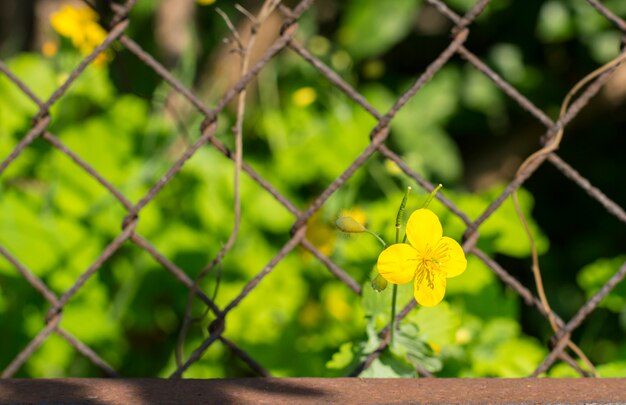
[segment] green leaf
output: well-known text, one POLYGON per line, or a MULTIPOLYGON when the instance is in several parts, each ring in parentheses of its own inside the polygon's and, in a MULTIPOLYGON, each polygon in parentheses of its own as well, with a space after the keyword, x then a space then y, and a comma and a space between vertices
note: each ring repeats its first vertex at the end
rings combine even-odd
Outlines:
POLYGON ((580 374, 572 368, 572 367, 565 363, 558 363, 549 369, 548 376, 552 378, 573 378, 580 377, 580 374))
POLYGON ((371 365, 358 376, 361 378, 414 378, 418 376, 414 368, 409 364, 386 350, 380 356, 380 357, 373 361, 371 365))
POLYGON ((561 42, 570 38, 574 33, 571 13, 567 6, 561 2, 557 1, 548 1, 541 6, 537 28, 537 34, 542 41, 549 42, 561 42))
MULTIPOLYGON (((4 195, 0 202, 0 242, 28 268, 39 276, 44 276, 59 266, 63 266, 64 272, 55 273, 73 279, 87 266, 89 261, 95 258, 101 246, 101 242, 98 237, 92 234, 87 237, 87 228, 82 225, 62 216, 57 216, 44 210, 39 206, 40 202, 29 201, 27 196, 13 192, 4 195), (34 250, 38 254, 31 254, 34 250)), ((15 274, 11 267, 10 274, 15 274)))
POLYGON ((534 340, 529 338, 522 337, 507 341, 500 345, 496 352, 496 363, 492 364, 493 370, 498 377, 509 378, 525 377, 531 374, 537 367, 545 357, 546 351, 534 340))
POLYGON ((520 335, 520 326, 513 318, 499 318, 491 321, 487 324, 479 337, 479 344, 470 352, 472 368, 476 375, 510 378, 527 376, 536 368, 546 355, 546 351, 536 340, 520 335))
POLYGON ((418 5, 418 0, 396 0, 392 2, 387 2, 375 0, 361 0, 348 3, 346 12, 339 33, 339 41, 356 60, 381 54, 405 37, 408 33, 414 18, 415 10, 418 5))
POLYGON ((459 100, 458 87, 461 83, 457 68, 444 68, 435 75, 398 113, 391 124, 392 132, 391 139, 398 143, 403 153, 403 157, 410 166, 419 172, 431 173, 446 182, 451 182, 458 179, 462 171, 460 153, 455 143, 451 140, 444 127, 457 108, 459 100))
MULTIPOLYGON (((30 88, 36 96, 43 100, 47 99, 57 87, 57 78, 51 62, 40 55, 27 53, 22 53, 10 59, 7 63, 8 68, 22 81, 30 88)), ((36 104, 11 82, 2 75, 2 82, 7 85, 7 89, 12 97, 10 99, 12 109, 25 110, 35 112, 37 108, 36 104)))
POLYGON ((30 375, 35 375, 41 378, 58 378, 67 376, 66 370, 71 363, 76 351, 66 340, 55 334, 51 334, 43 343, 29 358, 24 366, 30 375))
MULTIPOLYGON (((495 251, 515 257, 526 257, 530 255, 530 243, 515 209, 512 198, 508 198, 484 223, 480 228, 481 240, 489 240, 495 251)), ((518 189, 518 195, 521 208, 525 215, 534 239, 539 254, 546 252, 549 245, 549 241, 541 232, 536 222, 532 220, 531 213, 534 202, 532 195, 524 189, 518 189)), ((498 193, 495 188, 485 195, 491 199, 495 199, 494 192, 498 193)))
POLYGON ((495 86, 495 84, 481 72, 469 66, 465 71, 462 90, 463 99, 466 105, 471 108, 481 112, 488 116, 495 117, 505 114, 504 107, 504 96, 501 90, 495 86))
POLYGON ((327 104, 326 109, 319 111, 312 108, 304 108, 289 104, 280 111, 273 109, 263 109, 264 114, 259 118, 263 132, 261 136, 267 139, 270 148, 274 156, 273 167, 261 173, 270 178, 280 172, 280 182, 297 186, 309 183, 321 182, 326 183, 335 179, 367 145, 367 138, 362 135, 368 133, 375 124, 374 120, 359 107, 350 102, 346 97, 327 92, 319 94, 320 102, 327 104), (312 150, 324 150, 327 152, 311 154, 312 150))
POLYGON ((117 98, 108 109, 107 114, 115 125, 121 130, 127 133, 130 133, 134 131, 143 131, 145 126, 147 125, 149 108, 146 102, 138 97, 131 95, 124 95, 117 98))
MULTIPOLYGON (((4 159, 20 138, 24 136, 34 115, 38 109, 37 105, 29 98, 12 82, 4 74, 0 74, 0 159, 4 159)), ((28 86, 40 99, 45 100, 55 90, 56 76, 49 61, 37 55, 24 53, 5 61, 9 70, 28 86)))
POLYGON ((596 34, 590 35, 587 42, 589 51, 593 57, 597 62, 602 64, 607 63, 612 59, 617 56, 618 51, 620 48, 620 43, 622 36, 619 32, 608 31, 610 32, 601 32, 596 34))
POLYGON ((600 377, 605 378, 626 377, 626 360, 620 360, 622 361, 617 361, 601 365, 596 367, 597 370, 600 377))
POLYGON ((341 345, 338 352, 334 353, 331 359, 326 363, 326 367, 330 369, 345 369, 353 362, 355 358, 355 354, 353 348, 354 347, 352 342, 346 342, 341 345))
POLYGON ((64 100, 66 103, 68 98, 75 98, 79 100, 88 100, 94 104, 103 107, 108 106, 114 99, 116 91, 109 77, 107 66, 97 66, 91 65, 84 70, 76 81, 71 86, 64 100))
POLYGON ((430 346, 424 340, 423 334, 419 333, 417 326, 413 323, 404 322, 400 326, 391 351, 399 358, 409 363, 415 368, 422 368, 432 372, 438 371, 442 368, 442 364, 440 360, 436 358, 430 346))
MULTIPOLYGON (((393 286, 391 285, 382 292, 374 291, 369 282, 363 285, 362 299, 362 303, 365 315, 372 319, 372 320, 377 327, 381 327, 387 324, 390 320, 392 294, 393 286)), ((404 285, 399 285, 396 303, 396 313, 399 313, 405 305, 413 299, 413 295, 412 282, 404 285)))
MULTIPOLYGON (((511 198, 507 198, 502 204, 479 228, 480 239, 478 243, 479 247, 489 254, 500 253, 521 258, 530 256, 530 243, 518 216, 511 198)), ((444 192, 471 218, 477 218, 487 207, 493 201, 503 192, 503 186, 497 186, 478 194, 456 193, 450 190, 444 192)), ((518 189, 518 195, 521 208, 526 217, 535 241, 539 254, 545 253, 550 245, 548 240, 532 217, 532 210, 534 203, 533 195, 524 189, 518 189)), ((429 206, 440 218, 444 227, 444 235, 459 239, 466 228, 460 219, 453 215, 436 200, 429 206)))
POLYGON ((438 305, 433 307, 420 307, 409 315, 408 318, 413 324, 418 325, 421 332, 419 337, 430 344, 434 344, 440 347, 453 343, 456 330, 460 327, 460 320, 457 313, 451 309, 447 302, 443 302, 438 305))
POLYGON ((507 43, 498 43, 489 51, 489 58, 498 69, 506 80, 516 84, 522 83, 527 74, 527 69, 524 63, 522 51, 521 51, 519 46, 507 43))
MULTIPOLYGON (((408 148, 412 144, 411 140, 420 134, 423 130, 437 126, 441 127, 447 123, 457 109, 459 101, 458 89, 463 79, 456 67, 444 67, 411 98, 397 114, 391 124, 393 129, 401 133, 399 141, 403 147, 408 148)), ((403 87, 407 88, 414 83, 410 82, 403 87)))
POLYGON ((447 282, 446 294, 451 294, 465 293, 473 295, 477 295, 487 286, 496 282, 496 278, 492 270, 486 266, 484 262, 473 255, 469 255, 467 258, 468 263, 466 271, 460 275, 447 282))
MULTIPOLYGON (((626 261, 626 255, 622 255, 611 259, 605 258, 599 259, 581 269, 577 276, 577 281, 580 286, 585 292, 588 299, 597 292, 620 268, 626 261)), ((615 312, 619 313, 623 308, 626 303, 626 283, 621 282, 601 301, 600 306, 615 312)))
POLYGON ((378 333, 371 322, 366 327, 366 334, 365 339, 357 342, 358 343, 349 342, 343 343, 340 347, 338 352, 334 353, 330 361, 326 362, 326 367, 330 369, 340 369, 347 373, 354 367, 361 362, 365 360, 367 356, 375 351, 380 344, 378 333))
MULTIPOLYGON (((609 21, 603 15, 593 8, 588 6, 588 4, 570 0, 569 5, 573 8, 574 14, 574 23, 579 36, 582 42, 587 42, 587 40, 595 34, 602 32, 605 32, 612 27, 609 21)), ((618 1, 612 4, 608 1, 603 2, 604 6, 618 15, 623 17, 625 13, 624 3, 618 0, 618 1)), ((617 45, 613 50, 614 54, 618 53, 618 49, 617 45)))

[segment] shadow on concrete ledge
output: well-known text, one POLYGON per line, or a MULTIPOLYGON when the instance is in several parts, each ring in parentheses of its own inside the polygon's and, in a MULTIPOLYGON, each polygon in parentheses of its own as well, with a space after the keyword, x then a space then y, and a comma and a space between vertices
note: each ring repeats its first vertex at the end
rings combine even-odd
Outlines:
POLYGON ((626 403, 626 379, 422 379, 294 378, 286 379, 266 378, 189 380, 177 379, 165 380, 155 379, 14 379, 0 380, 0 404, 86 404, 90 405, 111 404, 310 404, 332 403, 353 404, 438 403, 626 403))

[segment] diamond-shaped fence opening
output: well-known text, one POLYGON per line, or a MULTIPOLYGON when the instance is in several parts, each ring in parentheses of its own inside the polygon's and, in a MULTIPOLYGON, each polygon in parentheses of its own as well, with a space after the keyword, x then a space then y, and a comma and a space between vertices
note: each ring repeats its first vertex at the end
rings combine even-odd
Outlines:
MULTIPOLYGON (((339 32, 337 44, 312 33, 305 19, 312 5, 323 22, 324 10, 305 0, 290 8, 269 0, 253 14, 241 9, 249 36, 231 35, 225 49, 234 51, 220 71, 244 71, 213 103, 207 103, 182 70, 174 73, 127 33, 133 24, 135 2, 86 5, 101 14, 107 37, 70 70, 46 101, 35 95, 36 84, 19 77, 20 65, 0 63, 5 87, 26 96, 38 110, 30 113, 30 127, 11 126, 0 166, 2 216, 0 248, 2 280, 25 291, 28 301, 7 293, 0 306, 4 316, 22 313, 24 324, 10 323, 20 339, 10 340, 10 353, 3 353, 3 376, 80 374, 83 369, 117 377, 119 369, 132 376, 299 375, 298 363, 311 363, 306 372, 324 376, 325 359, 344 342, 357 338, 363 330, 361 303, 379 249, 372 241, 342 240, 330 226, 330 214, 368 202, 373 226, 390 226, 380 213, 386 210, 373 192, 395 196, 407 178, 421 193, 433 191, 435 178, 458 179, 460 170, 439 162, 451 156, 453 143, 442 143, 450 117, 462 109, 444 97, 458 90, 479 101, 492 96, 525 110, 545 132, 532 134, 542 143, 528 163, 516 162, 504 188, 482 194, 445 192, 437 196, 436 209, 462 240, 471 264, 466 276, 481 280, 499 279, 501 285, 546 319, 539 329, 555 324, 548 351, 513 335, 541 356, 528 372, 539 376, 560 359, 581 375, 590 373, 575 360, 584 357, 571 336, 626 275, 623 257, 612 261, 620 269, 590 282, 595 293, 565 316, 552 312, 537 294, 529 272, 519 281, 500 262, 513 263, 510 256, 529 256, 502 241, 502 232, 524 247, 528 244, 508 199, 526 182, 546 175, 539 169, 549 163, 608 212, 603 220, 623 226, 625 211, 552 148, 616 70, 609 66, 580 90, 562 116, 555 120, 508 80, 517 54, 500 48, 499 73, 470 45, 476 18, 501 18, 495 5, 479 0, 462 15, 452 9, 460 3, 429 0, 410 8, 426 33, 446 31, 433 42, 422 36, 429 52, 408 41, 394 52, 416 52, 424 66, 394 85, 398 93, 380 89, 385 66, 355 42, 353 31, 339 32), (117 123, 108 127, 103 119, 80 122, 55 121, 55 113, 77 81, 89 74, 99 55, 123 48, 125 64, 131 56, 160 79, 161 106, 149 105, 136 96, 114 97, 108 102, 123 113, 107 116, 117 123), (339 43, 363 59, 363 86, 350 74, 351 56, 339 43), (256 40, 261 28, 273 32, 251 60, 247 41, 256 40), (148 370, 134 362, 133 354, 157 357, 158 370, 148 370), (61 370, 42 365, 42 358, 57 352, 61 370), (282 89, 289 77, 306 76, 301 87, 282 89), (494 231, 493 223, 516 221, 517 230, 494 231), (15 221, 23 211, 33 226, 15 221), (59 173, 46 175, 47 164, 59 173), (262 160, 267 153, 273 156, 269 164, 262 160), (462 65, 466 84, 458 77, 462 65), (307 105, 316 112, 302 113, 307 105), (288 66, 283 73, 276 64, 288 66), (132 154, 142 151, 139 161, 132 154), (119 138, 109 136, 119 129, 119 138), (36 248, 46 242, 46 251, 36 248), (575 356, 564 350, 569 345, 575 356)), ((389 343, 390 326, 379 325, 377 347, 370 347, 348 373, 356 376, 374 366, 389 343)), ((571 12, 591 11, 624 34, 626 23, 598 1, 590 0, 571 6, 571 12)), ((539 12, 562 18, 569 5, 548 1, 539 12)), ((371 14, 353 7, 345 13, 357 29, 371 14)), ((411 315, 416 304, 411 298, 398 313, 399 320, 411 315)), ((544 35, 569 38, 572 27, 566 25, 544 35)), ((466 342, 475 331, 459 328, 455 340, 466 342)), ((521 193, 523 207, 529 211, 529 193, 521 193)), ((418 374, 432 376, 428 367, 416 366, 418 374)), ((476 118, 465 109, 459 122, 476 118)), ((503 292, 491 289, 496 306, 503 292)), ((81 108, 80 97, 64 108, 81 108)), ((573 202, 542 200, 560 207, 573 202)))

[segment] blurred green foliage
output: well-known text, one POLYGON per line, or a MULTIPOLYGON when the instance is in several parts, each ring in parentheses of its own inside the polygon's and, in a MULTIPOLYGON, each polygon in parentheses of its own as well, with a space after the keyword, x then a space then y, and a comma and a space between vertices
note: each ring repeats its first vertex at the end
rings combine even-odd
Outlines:
MULTIPOLYGON (((369 236, 344 237, 331 224, 343 209, 361 209, 370 229, 392 241, 395 210, 407 185, 421 190, 392 163, 375 154, 310 220, 307 237, 365 287, 359 298, 306 251, 295 249, 228 315, 225 334, 276 376, 341 376, 379 345, 377 333, 389 321, 390 289, 377 294, 368 285, 381 246, 369 236)), ((52 109, 50 131, 132 201, 137 202, 198 136, 199 114, 172 114, 165 103, 170 89, 125 51, 118 49, 111 66, 90 66, 52 109)), ((245 161, 299 207, 304 208, 362 152, 377 121, 294 54, 284 51, 261 72, 258 84, 249 96, 244 133, 245 161), (310 87, 306 100, 296 93, 310 87)), ((396 346, 376 360, 361 376, 415 376, 415 364, 442 377, 518 377, 530 374, 548 352, 545 343, 551 334, 546 321, 538 317, 477 258, 470 256, 467 272, 449 282, 445 302, 438 307, 414 309, 401 324, 396 346)), ((100 184, 47 142, 39 139, 24 151, 0 178, 0 243, 57 294, 62 294, 118 234, 126 210, 100 184)), ((124 376, 167 377, 175 368, 174 352, 188 291, 147 253, 127 242, 64 307, 61 325, 94 350, 124 376)), ((412 168, 434 182, 444 182, 444 194, 471 218, 476 218, 503 189, 499 184, 471 193, 466 182, 467 145, 482 145, 511 135, 529 119, 480 72, 456 60, 438 72, 392 120, 389 144, 412 168)), ((384 113, 446 44, 450 25, 419 0, 387 2, 363 0, 342 2, 330 24, 315 8, 303 16, 298 36, 310 50, 358 89, 380 111, 384 113), (434 18, 431 26, 419 18, 434 18)), ((616 55, 619 34, 584 1, 551 1, 520 5, 509 1, 493 3, 477 21, 469 45, 500 74, 548 111, 556 111, 560 98, 576 80, 556 81, 569 57, 580 60, 574 78, 616 55), (501 25, 518 13, 528 20, 520 31, 508 30, 501 25)), ((233 164, 212 147, 203 147, 187 162, 180 173, 140 213, 137 231, 192 278, 213 258, 228 238, 233 224, 233 164)), ((213 294, 219 276, 218 305, 227 305, 288 240, 294 217, 260 186, 244 174, 241 186, 243 213, 240 236, 234 248, 201 285, 213 294)), ((579 236, 608 241, 571 263, 558 235, 556 248, 550 234, 530 220, 546 272, 548 296, 556 298, 556 310, 568 308, 553 291, 561 286, 579 302, 596 292, 624 261, 623 247, 606 248, 623 230, 579 236), (558 275, 566 262, 571 275, 558 275)), ((42 328, 48 305, 6 260, 0 258, 0 324, 5 332, 0 368, 5 366, 42 328)), ((604 376, 625 376, 626 302, 621 284, 576 335, 604 376), (608 330, 597 325, 614 322, 608 330)), ((527 286, 532 286, 528 268, 529 245, 510 200, 481 226, 478 246, 491 256, 504 261, 527 286)), ((46 100, 81 58, 66 43, 52 59, 28 51, 11 56, 5 64, 40 97, 46 100)), ((24 377, 97 376, 101 373, 59 336, 51 336, 17 374, 24 377)), ((5 76, 0 76, 0 159, 4 159, 28 131, 37 109, 5 76)), ((189 85, 227 30, 211 8, 198 9, 198 17, 212 22, 196 27, 199 38, 210 38, 199 55, 188 51, 174 73, 189 85)), ((251 375, 249 368, 218 342, 184 376, 189 377, 227 377, 251 375)), ((550 229, 542 209, 552 204, 535 196, 555 186, 533 182, 519 194, 525 214, 550 229)), ((446 234, 460 240, 466 225, 436 201, 430 205, 442 220, 446 234)), ((211 315, 193 326, 184 347, 187 356, 207 336, 211 315)), ((130 22, 153 22, 156 3, 140 0, 130 22)), ((219 117, 218 137, 230 146, 234 111, 229 109, 219 117)), ((130 34, 151 52, 158 47, 142 24, 131 24, 130 34)), ((399 309, 412 299, 411 285, 400 287, 399 309)), ((549 371, 552 376, 576 375, 570 367, 560 364, 549 371)), ((617 14, 626 15, 624 1, 605 1, 617 14)), ((410 197, 408 209, 418 208, 425 195, 419 191, 410 197)), ((458 12, 465 12, 474 1, 449 1, 458 12)), ((233 7, 224 3, 225 10, 236 19, 233 7)), ((584 245, 588 239, 575 239, 571 245, 584 245)), ((194 315, 204 308, 196 303, 194 315)))

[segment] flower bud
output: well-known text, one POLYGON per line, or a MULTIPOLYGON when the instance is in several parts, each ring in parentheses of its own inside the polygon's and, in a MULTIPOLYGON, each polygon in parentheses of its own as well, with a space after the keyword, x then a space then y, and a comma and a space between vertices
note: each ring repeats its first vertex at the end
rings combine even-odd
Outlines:
POLYGON ((366 232, 366 228, 360 223, 353 218, 349 216, 340 216, 336 221, 336 225, 339 230, 346 233, 361 233, 366 232))
POLYGON ((377 276, 372 280, 371 284, 373 289, 378 292, 381 292, 386 289, 388 283, 386 279, 379 274, 377 274, 377 276))

